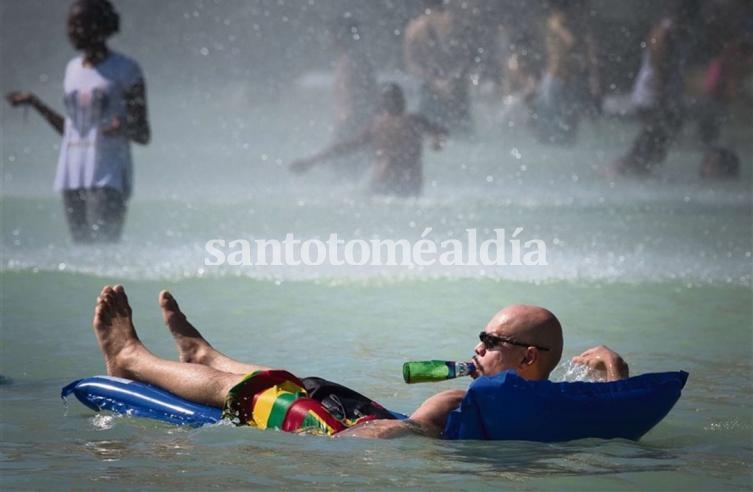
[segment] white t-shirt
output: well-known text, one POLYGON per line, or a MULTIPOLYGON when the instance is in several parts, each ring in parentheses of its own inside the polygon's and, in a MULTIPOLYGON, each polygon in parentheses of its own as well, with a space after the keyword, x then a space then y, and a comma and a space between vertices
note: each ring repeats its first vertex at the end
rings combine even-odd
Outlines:
POLYGON ((126 199, 130 194, 133 174, 129 140, 123 131, 113 136, 102 135, 100 128, 109 126, 114 116, 120 117, 121 124, 125 126, 126 108, 124 92, 143 80, 141 69, 135 61, 119 53, 111 52, 107 58, 96 66, 84 66, 82 55, 72 59, 65 68, 64 87, 65 122, 55 181, 55 191, 109 187, 122 191, 126 199))

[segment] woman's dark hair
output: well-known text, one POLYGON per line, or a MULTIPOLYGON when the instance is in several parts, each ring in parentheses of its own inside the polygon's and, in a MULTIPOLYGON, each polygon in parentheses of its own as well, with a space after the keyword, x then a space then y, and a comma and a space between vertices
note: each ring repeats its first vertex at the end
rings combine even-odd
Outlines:
POLYGON ((95 21, 98 31, 106 38, 111 36, 119 31, 120 18, 112 3, 108 0, 76 0, 73 5, 78 7, 95 21))

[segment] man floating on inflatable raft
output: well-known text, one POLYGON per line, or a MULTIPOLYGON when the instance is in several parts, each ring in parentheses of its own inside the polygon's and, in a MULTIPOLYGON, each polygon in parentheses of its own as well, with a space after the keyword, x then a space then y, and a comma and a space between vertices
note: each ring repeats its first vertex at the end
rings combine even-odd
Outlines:
POLYGON ((562 326, 552 313, 541 307, 522 305, 507 306, 494 316, 481 334, 473 358, 476 369, 470 390, 446 390, 428 398, 406 419, 400 419, 377 403, 343 386, 318 378, 300 379, 286 371, 236 361, 214 349, 189 322, 170 293, 162 291, 158 297, 163 317, 176 342, 180 362, 160 358, 151 353, 139 340, 132 322, 132 312, 123 286, 105 286, 97 300, 93 323, 109 376, 131 379, 154 385, 187 400, 223 410, 223 416, 239 425, 329 435, 375 438, 395 437, 413 432, 433 437, 491 439, 566 440, 583 437, 624 437, 637 439, 662 419, 676 402, 688 375, 683 372, 650 374, 629 378, 627 364, 618 354, 604 346, 591 348, 572 360, 606 374, 607 383, 550 383, 547 379, 560 360, 563 345, 562 326), (547 425, 556 427, 553 431, 546 431, 547 425))

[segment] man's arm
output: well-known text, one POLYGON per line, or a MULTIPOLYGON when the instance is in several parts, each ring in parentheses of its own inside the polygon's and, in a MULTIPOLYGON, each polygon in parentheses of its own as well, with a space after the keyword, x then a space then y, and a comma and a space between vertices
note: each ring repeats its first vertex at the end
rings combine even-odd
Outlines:
POLYGON ((386 439, 406 436, 411 434, 426 435, 422 427, 409 419, 403 420, 380 419, 365 422, 340 432, 335 437, 352 437, 376 439, 386 439))
POLYGON ((422 115, 413 115, 415 124, 419 125, 421 133, 428 134, 433 137, 433 144, 432 146, 434 150, 440 150, 443 146, 444 142, 448 135, 447 129, 439 125, 432 122, 422 115))
POLYGON ((440 437, 445 427, 448 415, 459 406, 465 394, 465 390, 447 390, 431 396, 410 416, 410 420, 415 423, 423 430, 425 434, 434 437, 440 437))
POLYGON ((431 58, 425 47, 427 34, 427 20, 422 17, 410 22, 405 31, 404 37, 403 52, 405 67, 410 74, 424 81, 433 79, 434 74, 430 67, 429 62, 431 58))
POLYGON ((448 390, 429 397, 407 420, 377 420, 369 421, 336 434, 340 437, 383 438, 400 437, 411 434, 416 434, 436 438, 441 437, 449 413, 458 407, 465 394, 465 390, 448 390))
POLYGON ((575 45, 575 38, 567 24, 567 19, 565 15, 561 13, 555 13, 547 21, 547 26, 551 34, 553 35, 569 49, 575 45))
POLYGON ((584 36, 587 53, 587 67, 589 91, 592 98, 599 103, 599 110, 601 105, 602 95, 601 80, 599 66, 597 43, 595 38, 589 29, 584 36))
POLYGON ((648 45, 649 55, 650 61, 655 70, 660 99, 667 97, 668 82, 670 77, 669 70, 670 65, 667 60, 669 48, 669 38, 674 25, 670 19, 663 19, 651 32, 649 36, 648 45))
POLYGON ((318 163, 324 161, 350 153, 368 144, 371 140, 371 130, 368 128, 352 140, 336 143, 326 148, 321 152, 310 157, 293 161, 289 166, 290 170, 297 174, 303 173, 318 163))
POLYGON ((573 363, 586 365, 593 370, 606 373, 606 377, 607 381, 613 381, 629 378, 629 366, 619 354, 605 346, 601 345, 590 349, 577 356, 572 359, 573 363))
POLYGON ((13 106, 28 105, 34 108, 53 128, 58 134, 62 136, 64 129, 64 117, 49 107, 44 103, 33 93, 26 91, 14 91, 6 94, 6 100, 13 106))

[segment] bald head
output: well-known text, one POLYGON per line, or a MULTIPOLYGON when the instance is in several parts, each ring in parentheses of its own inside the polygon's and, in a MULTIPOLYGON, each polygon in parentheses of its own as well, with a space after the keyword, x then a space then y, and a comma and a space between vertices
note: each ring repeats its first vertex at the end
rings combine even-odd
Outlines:
POLYGON ((549 349, 550 350, 539 350, 537 359, 531 368, 531 379, 546 379, 559 362, 562 353, 563 343, 562 329, 560 323, 553 313, 541 307, 529 305, 512 305, 506 307, 495 314, 487 326, 487 331, 505 335, 519 342, 549 349))

